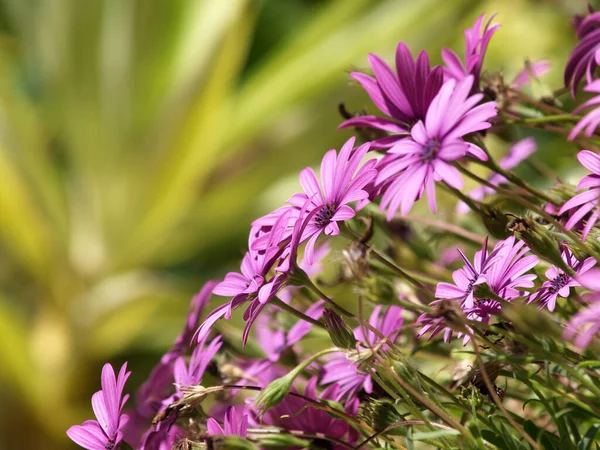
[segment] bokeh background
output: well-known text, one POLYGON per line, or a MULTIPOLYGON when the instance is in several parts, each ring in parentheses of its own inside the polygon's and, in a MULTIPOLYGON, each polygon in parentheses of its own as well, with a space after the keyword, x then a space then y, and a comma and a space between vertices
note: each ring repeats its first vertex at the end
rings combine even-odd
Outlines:
MULTIPOLYGON (((586 8, 583 0, 477 0, 3 0, 0 9, 0 449, 56 450, 76 448, 66 439, 65 428, 92 416, 89 396, 98 388, 102 363, 129 361, 133 373, 128 391, 138 386, 183 325, 189 299, 207 279, 219 277, 237 264, 243 252, 250 221, 280 205, 297 185, 297 172, 307 165, 316 164, 327 149, 338 148, 352 132, 335 130, 341 120, 336 107, 343 100, 351 111, 370 106, 366 94, 349 81, 348 71, 367 68, 367 54, 375 51, 391 62, 397 41, 405 40, 413 50, 428 49, 434 62, 440 62, 440 49, 446 45, 463 54, 463 32, 481 12, 495 13, 502 26, 493 38, 484 66, 503 70, 508 80, 521 68, 525 59, 549 59, 555 68, 543 81, 560 88, 564 63, 575 42, 569 16, 586 8)), ((537 154, 547 165, 557 167, 575 151, 560 152, 562 142, 546 137, 546 154, 537 154)))

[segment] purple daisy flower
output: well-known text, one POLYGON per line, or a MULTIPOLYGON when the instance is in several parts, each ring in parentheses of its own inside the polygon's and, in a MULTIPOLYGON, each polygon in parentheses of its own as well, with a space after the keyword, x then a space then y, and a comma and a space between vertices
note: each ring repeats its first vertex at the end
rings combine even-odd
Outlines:
POLYGON ((97 419, 85 421, 82 425, 71 426, 66 432, 69 438, 82 447, 91 450, 112 450, 123 440, 122 430, 128 420, 128 416, 122 413, 123 406, 129 398, 128 394, 123 396, 124 385, 132 372, 126 372, 127 363, 123 364, 117 377, 112 366, 108 363, 102 368, 101 381, 102 389, 92 396, 92 406, 97 419))
MULTIPOLYGON (((362 388, 368 394, 373 393, 373 384, 371 375, 360 368, 359 363, 350 361, 345 353, 337 353, 332 355, 323 367, 323 376, 319 384, 337 383, 338 389, 334 400, 339 401, 345 398, 354 398, 362 388)), ((400 332, 403 323, 402 308, 398 306, 391 306, 381 315, 382 306, 378 305, 374 309, 369 320, 369 324, 382 333, 391 343, 395 340, 400 332)), ((354 331, 355 338, 362 343, 357 350, 377 347, 381 343, 381 339, 371 330, 364 330, 360 325, 354 331)), ((389 344, 383 344, 380 349, 385 350, 389 348, 389 344)))
POLYGON ((474 89, 479 90, 479 81, 486 50, 489 43, 494 33, 500 26, 500 24, 491 25, 491 22, 494 18, 496 14, 492 15, 484 25, 483 22, 485 15, 483 14, 477 18, 472 28, 464 30, 465 42, 465 65, 452 50, 445 48, 442 51, 442 58, 445 64, 444 71, 444 79, 462 80, 471 74, 474 78, 474 89))
MULTIPOLYGON (((545 273, 547 279, 536 293, 530 296, 528 303, 535 301, 539 303, 541 307, 545 307, 552 312, 555 308, 557 297, 567 298, 569 296, 571 287, 577 287, 582 285, 577 280, 566 273, 561 269, 553 265, 545 273)), ((578 276, 582 275, 595 266, 596 262, 595 258, 589 257, 582 261, 577 260, 569 249, 565 248, 562 252, 562 259, 568 266, 573 269, 578 276)))
POLYGON ((338 156, 335 150, 328 151, 323 158, 321 166, 321 186, 315 172, 312 168, 306 168, 300 172, 300 182, 304 192, 296 194, 287 201, 298 209, 306 209, 307 214, 314 214, 302 233, 301 241, 307 241, 305 252, 305 260, 308 265, 314 264, 314 250, 316 242, 322 234, 331 235, 337 235, 340 231, 337 222, 342 222, 355 217, 355 211, 349 204, 356 201, 368 198, 368 193, 363 189, 376 175, 374 168, 376 160, 369 160, 359 168, 360 163, 369 149, 369 144, 364 144, 353 150, 355 138, 351 137, 342 147, 338 156))
POLYGON ((388 148, 401 139, 403 133, 407 133, 410 126, 419 120, 423 120, 431 102, 442 86, 443 78, 442 68, 438 66, 431 69, 426 51, 422 51, 415 61, 405 43, 399 43, 396 52, 396 73, 379 57, 373 54, 369 54, 369 61, 373 70, 375 78, 360 72, 354 72, 350 75, 360 83, 378 109, 391 119, 374 116, 360 116, 352 118, 342 123, 338 128, 357 127, 375 128, 395 135, 378 139, 371 142, 371 149, 377 149, 388 148))
MULTIPOLYGON (((600 294, 595 293, 584 298, 589 303, 588 307, 580 311, 571 318, 563 333, 564 340, 572 340, 577 347, 582 350, 588 347, 594 337, 600 330, 600 294)), ((596 277, 600 274, 596 273, 596 277)))
POLYGON ((402 139, 391 148, 387 153, 397 155, 397 159, 389 163, 379 171, 376 182, 381 184, 392 177, 396 177, 384 191, 381 202, 382 210, 387 209, 387 217, 389 221, 399 208, 403 216, 409 212, 416 200, 426 191, 431 211, 436 213, 435 181, 443 181, 455 189, 463 189, 463 180, 459 172, 451 163, 469 154, 481 160, 487 160, 487 155, 478 147, 463 140, 464 135, 490 128, 489 120, 496 115, 496 107, 494 101, 475 106, 483 98, 482 94, 469 95, 473 82, 473 77, 469 76, 457 83, 453 80, 446 82, 431 103, 424 122, 419 122, 411 128, 411 137, 402 139))
POLYGON ((571 229, 579 223, 590 213, 582 233, 582 239, 586 238, 592 228, 598 220, 599 215, 596 207, 600 200, 600 156, 588 150, 583 150, 578 153, 577 157, 580 163, 593 173, 584 177, 577 185, 577 190, 588 188, 585 192, 579 193, 565 203, 559 210, 559 216, 570 210, 577 209, 571 216, 565 224, 565 228, 571 229))
POLYGON ((209 418, 207 422, 207 428, 209 436, 216 436, 220 435, 227 436, 236 435, 244 438, 247 436, 248 422, 249 417, 248 412, 244 409, 236 408, 232 406, 228 408, 224 418, 223 428, 214 418, 209 418))
MULTIPOLYGON (((590 110, 574 127, 569 134, 568 139, 573 141, 582 131, 585 136, 590 137, 596 130, 600 122, 600 108, 597 107, 590 110)), ((582 111, 600 104, 600 95, 597 95, 576 108, 572 113, 576 114, 582 111)), ((585 87, 583 91, 600 94, 600 80, 594 80, 585 87)))
POLYGON ((564 82, 566 87, 570 87, 572 94, 574 98, 578 84, 586 75, 588 84, 592 83, 592 76, 600 61, 600 12, 594 12, 582 19, 574 21, 577 36, 580 41, 572 52, 566 64, 564 75, 564 82))
MULTIPOLYGON (((288 395, 280 404, 269 410, 263 415, 263 424, 275 426, 288 430, 296 430, 315 435, 324 440, 332 438, 350 445, 355 445, 360 435, 345 420, 334 417, 324 410, 312 408, 310 403, 298 397, 288 395)), ((337 385, 328 386, 318 397, 316 393, 317 377, 312 377, 306 385, 303 395, 308 398, 315 400, 334 400, 339 397, 337 385)), ((359 404, 358 398, 346 402, 344 409, 346 413, 353 416, 357 415, 359 404)), ((330 440, 332 450, 344 450, 347 448, 330 440)))
MULTIPOLYGON (((435 306, 444 301, 455 301, 463 310, 468 319, 488 323, 492 316, 498 315, 501 310, 501 304, 493 299, 477 297, 474 286, 485 283, 494 294, 506 301, 510 301, 524 294, 518 289, 534 287, 533 281, 537 275, 528 273, 539 261, 537 256, 529 254, 529 250, 522 241, 515 242, 515 238, 512 236, 498 243, 490 254, 487 253, 487 241, 482 249, 476 253, 473 265, 460 253, 467 266, 453 273, 454 285, 447 283, 439 283, 436 293, 436 298, 442 299, 432 302, 430 306, 435 306)), ((434 317, 425 313, 416 320, 424 326, 419 333, 419 337, 428 332, 432 331, 430 339, 444 330, 444 342, 450 342, 454 331, 445 321, 444 317, 434 317)), ((459 333, 465 345, 469 340, 469 335, 459 333)))
MULTIPOLYGON (((520 164, 524 160, 537 150, 537 146, 534 138, 528 137, 514 144, 510 149, 508 153, 498 164, 505 170, 511 170, 520 164)), ((474 189, 468 193, 469 197, 478 201, 482 201, 486 195, 493 195, 496 191, 490 187, 482 185, 474 189)), ((495 186, 499 186, 503 184, 508 184, 508 180, 503 176, 497 173, 493 173, 487 181, 495 186)), ((470 210, 468 205, 461 201, 459 201, 456 209, 459 214, 465 214, 470 210)))

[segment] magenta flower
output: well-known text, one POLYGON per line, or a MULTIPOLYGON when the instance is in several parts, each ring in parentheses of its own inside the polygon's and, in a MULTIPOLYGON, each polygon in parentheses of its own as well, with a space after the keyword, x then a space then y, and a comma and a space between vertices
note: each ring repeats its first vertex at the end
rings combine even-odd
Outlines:
POLYGON ((585 297, 585 300, 589 303, 588 307, 580 311, 571 318, 563 333, 564 340, 572 340, 577 347, 582 350, 588 347, 594 337, 600 330, 600 294, 596 293, 585 297))
POLYGON ((444 71, 444 80, 451 79, 461 81, 471 74, 474 79, 474 89, 479 90, 479 81, 486 50, 490 40, 494 33, 500 26, 500 24, 491 25, 491 22, 496 15, 492 15, 487 22, 483 26, 484 13, 477 18, 472 28, 464 30, 465 42, 465 65, 453 51, 446 48, 442 49, 442 58, 445 64, 444 71))
MULTIPOLYGON (((597 95, 576 108, 572 113, 576 114, 591 107, 596 107, 590 110, 573 128, 569 134, 568 139, 573 141, 582 131, 585 136, 590 137, 596 130, 600 122, 600 108, 596 106, 600 104, 600 95, 597 95)), ((585 87, 583 91, 600 94, 600 80, 594 80, 585 87)))
MULTIPOLYGON (((320 439, 329 441, 331 450, 344 450, 348 447, 341 445, 337 442, 353 445, 357 442, 359 435, 345 420, 334 417, 322 409, 311 408, 311 404, 301 398, 289 395, 280 404, 266 412, 263 417, 263 424, 275 426, 288 430, 301 431, 308 434, 318 435, 320 439)), ((317 377, 312 377, 305 388, 303 395, 314 400, 334 400, 339 397, 337 385, 328 386, 318 397, 316 393, 317 377)), ((346 402, 344 409, 347 414, 355 416, 358 411, 359 402, 357 398, 346 402)))
POLYGON ((589 85, 592 81, 593 74, 599 63, 600 59, 600 12, 594 12, 581 20, 574 21, 577 35, 580 41, 572 52, 565 67, 564 78, 565 87, 570 87, 573 97, 574 97, 578 85, 585 75, 589 85))
MULTIPOLYGON (((511 170, 520 164, 523 160, 527 159, 530 155, 536 151, 537 147, 534 138, 529 137, 515 143, 510 149, 508 153, 498 164, 505 170, 511 170)), ((468 193, 469 197, 478 201, 482 201, 486 195, 490 195, 495 194, 495 190, 487 186, 483 185, 474 189, 468 193)), ((503 176, 497 173, 493 173, 487 181, 495 186, 499 186, 503 184, 508 184, 508 180, 503 176)), ((460 215, 469 212, 469 206, 460 200, 457 205, 457 211, 460 215)))
MULTIPOLYGON (((222 345, 221 338, 219 335, 206 346, 203 341, 195 347, 187 363, 183 357, 178 357, 174 365, 173 373, 177 392, 174 396, 180 397, 182 388, 185 387, 199 385, 204 375, 206 369, 222 345)), ((172 399, 171 401, 167 403, 172 403, 172 399)))
POLYGON ((124 385, 132 372, 126 372, 127 363, 123 364, 117 378, 112 366, 107 363, 102 370, 101 381, 102 389, 92 396, 92 406, 97 419, 85 421, 82 425, 71 426, 67 431, 68 437, 80 446, 89 450, 112 450, 123 440, 122 430, 128 420, 128 416, 122 413, 123 406, 129 398, 128 394, 123 396, 124 385))
POLYGON ((300 182, 304 192, 291 197, 288 202, 299 209, 306 208, 306 213, 310 214, 317 210, 312 219, 306 226, 301 237, 301 241, 308 240, 305 249, 305 260, 308 265, 312 265, 314 261, 314 250, 316 242, 322 234, 331 235, 337 235, 340 231, 337 222, 342 222, 354 217, 356 211, 348 204, 368 197, 368 193, 363 189, 376 175, 374 168, 376 160, 369 160, 359 168, 360 163, 369 149, 369 144, 364 144, 353 150, 355 140, 353 136, 342 147, 338 156, 335 150, 328 151, 323 158, 321 166, 321 187, 313 168, 306 168, 300 172, 300 182))
POLYGON ((457 83, 453 80, 444 83, 440 91, 431 103, 424 122, 418 122, 411 130, 411 137, 400 140, 387 153, 397 155, 397 159, 389 163, 379 171, 376 182, 381 184, 392 177, 396 177, 384 191, 381 202, 381 208, 386 210, 389 221, 399 208, 403 216, 409 212, 416 200, 426 191, 431 211, 436 213, 435 181, 443 181, 457 190, 463 188, 462 176, 451 163, 469 154, 481 160, 487 160, 487 155, 478 147, 465 141, 463 137, 468 134, 491 127, 489 121, 496 113, 495 102, 489 102, 475 106, 482 98, 482 94, 469 95, 474 77, 469 76, 457 83))
POLYGON ((395 134, 371 142, 371 149, 377 149, 388 148, 402 138, 402 134, 407 133, 410 126, 419 120, 423 120, 431 102, 442 86, 443 76, 441 66, 436 66, 431 70, 427 53, 423 51, 419 54, 415 62, 406 44, 399 42, 396 52, 396 74, 378 55, 370 54, 369 59, 375 78, 359 72, 354 72, 350 75, 361 84, 373 102, 379 110, 391 119, 374 116, 359 116, 348 120, 342 123, 338 128, 355 127, 373 128, 395 134))
MULTIPOLYGON (((436 292, 436 298, 443 299, 432 302, 430 306, 436 306, 443 300, 455 301, 463 310, 467 319, 485 323, 489 323, 492 316, 498 315, 501 311, 501 304, 496 300, 478 296, 475 290, 475 286, 485 283, 492 293, 506 301, 510 301, 524 294, 520 289, 534 287, 533 281, 537 275, 528 272, 540 261, 535 255, 528 254, 529 250, 522 241, 515 242, 515 238, 512 236, 496 244, 491 254, 487 254, 487 241, 482 249, 475 254, 475 264, 471 265, 467 259, 462 255, 466 266, 453 273, 453 278, 456 284, 439 283, 436 292)), ((424 326, 419 333, 419 337, 428 332, 432 331, 430 339, 444 330, 444 342, 450 342, 454 329, 448 325, 443 317, 433 317, 425 313, 416 320, 424 326)), ((461 332, 458 337, 462 336, 465 344, 469 341, 470 336, 461 332)))
POLYGON ((578 183, 577 190, 588 188, 585 192, 579 193, 565 203, 559 210, 559 216, 568 211, 576 209, 566 223, 564 228, 571 229, 583 220, 590 212, 591 214, 587 218, 585 226, 582 232, 582 239, 586 238, 592 228, 598 220, 599 215, 596 208, 600 200, 600 156, 588 150, 583 150, 578 153, 577 158, 582 165, 593 173, 585 177, 578 183))
MULTIPOLYGON (((368 394, 373 393, 373 384, 371 375, 360 368, 358 363, 350 361, 345 353, 337 353, 332 355, 323 367, 323 376, 319 384, 335 383, 339 387, 334 400, 339 401, 345 398, 349 399, 354 398, 362 388, 368 394)), ((389 342, 395 341, 403 325, 402 308, 398 306, 390 306, 381 317, 382 306, 378 305, 374 309, 369 320, 369 324, 387 338, 389 342)), ((377 347, 382 341, 372 330, 364 330, 361 325, 354 330, 354 335, 360 343, 356 351, 377 347)), ((389 348, 389 344, 383 344, 380 349, 385 350, 389 348)))
MULTIPOLYGON (((547 279, 536 293, 530 296, 528 303, 535 301, 539 303, 541 307, 545 307, 552 312, 555 308, 557 297, 568 298, 571 287, 577 287, 582 285, 578 281, 566 273, 561 269, 553 265, 545 273, 547 279)), ((578 276, 582 275, 595 266, 596 262, 595 258, 589 257, 582 261, 577 260, 569 249, 565 248, 562 252, 562 259, 568 266, 573 269, 578 276)))
POLYGON ((216 436, 220 435, 227 436, 236 435, 244 438, 247 436, 248 422, 249 417, 247 411, 236 408, 232 406, 227 409, 224 420, 223 427, 213 418, 208 419, 207 424, 208 434, 211 436, 216 436))
POLYGON ((262 236, 262 232, 256 231, 261 227, 253 227, 249 240, 249 250, 243 258, 241 266, 241 273, 231 272, 226 275, 224 280, 213 289, 213 294, 221 296, 232 297, 231 301, 218 307, 209 314, 196 332, 196 340, 199 342, 205 339, 214 324, 223 317, 229 320, 233 310, 246 303, 250 302, 244 313, 244 319, 247 323, 244 330, 243 341, 245 346, 253 322, 268 302, 283 286, 285 278, 282 274, 278 273, 267 279, 270 271, 276 266, 288 249, 281 244, 289 237, 289 218, 293 211, 289 208, 279 215, 274 223, 265 234, 264 249, 259 250, 253 249, 253 243, 262 236))

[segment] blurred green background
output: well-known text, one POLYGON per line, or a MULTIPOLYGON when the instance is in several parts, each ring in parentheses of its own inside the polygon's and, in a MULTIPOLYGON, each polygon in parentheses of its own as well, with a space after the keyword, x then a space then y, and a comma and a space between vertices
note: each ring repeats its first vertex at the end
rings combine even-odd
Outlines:
MULTIPOLYGON (((502 26, 494 37, 484 66, 503 70, 508 80, 520 69, 525 58, 548 58, 556 69, 544 79, 553 87, 561 86, 562 68, 575 39, 569 23, 571 13, 585 9, 584 1, 489 0, 329 0, 3 0, 0 11, 0 449, 74 449, 65 436, 66 427, 92 417, 90 396, 98 387, 102 363, 129 361, 133 374, 128 391, 133 392, 182 327, 189 299, 208 278, 220 277, 236 266, 244 250, 250 220, 280 205, 296 187, 299 169, 317 162, 328 148, 338 148, 352 132, 335 130, 340 121, 336 105, 343 100, 351 111, 370 106, 366 94, 348 81, 348 71, 367 68, 367 52, 377 52, 390 62, 397 42, 404 39, 414 51, 429 49, 433 62, 440 62, 439 49, 448 45, 463 55, 463 32, 481 12, 495 13, 502 26)), ((545 163, 561 164, 550 139, 545 163)))

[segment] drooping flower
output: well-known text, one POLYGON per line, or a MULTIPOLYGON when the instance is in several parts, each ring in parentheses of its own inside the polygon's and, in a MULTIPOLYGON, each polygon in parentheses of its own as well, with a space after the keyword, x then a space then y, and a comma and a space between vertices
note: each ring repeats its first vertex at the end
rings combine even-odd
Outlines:
MULTIPOLYGON (((573 128, 569 134, 568 139, 573 141, 582 131, 585 136, 590 137, 596 130, 600 122, 600 101, 600 95, 596 95, 596 96, 585 102, 576 108, 573 112, 575 114, 593 107, 573 128)), ((600 94, 600 80, 594 80, 585 87, 583 91, 600 94)))
POLYGON ((585 300, 589 303, 588 307, 580 311, 573 316, 567 325, 562 336, 567 340, 572 340, 577 347, 582 350, 588 347, 594 337, 600 330, 600 294, 597 293, 585 296, 585 300))
MULTIPOLYGON (((528 303, 534 302, 538 302, 541 307, 545 307, 552 312, 555 308, 557 297, 567 298, 570 292, 571 287, 581 286, 579 282, 560 268, 553 265, 545 273, 547 279, 536 293, 530 296, 528 303)), ((569 249, 565 248, 562 252, 562 258, 566 265, 572 269, 579 276, 584 274, 597 264, 595 258, 589 257, 582 261, 577 260, 569 249)))
POLYGON ((579 193, 565 203, 559 210, 559 216, 568 211, 577 209, 571 216, 565 224, 565 228, 571 229, 581 222, 588 215, 585 226, 582 232, 582 237, 584 240, 598 220, 599 215, 597 210, 597 206, 600 200, 600 156, 588 150, 583 150, 578 153, 577 157, 580 163, 593 173, 586 176, 577 184, 577 191, 588 188, 585 192, 579 193))
POLYGON ((489 121, 496 113, 495 102, 489 102, 475 106, 483 98, 482 94, 469 95, 473 82, 473 77, 469 76, 458 83, 452 80, 445 83, 438 94, 431 103, 424 122, 419 122, 411 128, 411 137, 402 139, 387 152, 398 156, 378 172, 376 183, 382 183, 394 176, 395 178, 384 191, 381 202, 381 208, 386 210, 389 221, 399 208, 403 216, 408 213, 417 199, 426 191, 430 208, 434 213, 437 208, 435 192, 435 181, 443 181, 455 189, 463 189, 463 178, 451 163, 469 154, 481 160, 487 160, 487 156, 482 149, 462 139, 466 135, 491 127, 489 121))
POLYGON ((471 74, 474 78, 473 90, 478 90, 480 77, 486 50, 489 43, 494 33, 500 26, 500 24, 490 25, 496 15, 492 15, 485 24, 483 22, 485 15, 483 14, 477 18, 472 28, 464 30, 465 42, 465 63, 463 64, 459 57, 452 50, 445 48, 442 51, 442 58, 445 64, 444 69, 444 75, 445 79, 453 79, 459 81, 464 79, 471 74))
POLYGON ((577 36, 580 41, 571 53, 565 67, 564 78, 565 86, 570 88, 574 98, 578 84, 586 76, 588 85, 592 82, 593 74, 600 61, 600 12, 594 12, 582 19, 574 22, 577 36))
MULTIPOLYGON (((310 403, 303 399, 288 394, 281 403, 267 411, 263 417, 263 424, 275 426, 288 430, 300 431, 312 435, 316 435, 316 439, 328 442, 330 450, 344 450, 348 448, 328 439, 333 438, 346 444, 355 445, 360 435, 345 420, 334 417, 324 410, 313 408, 310 403)), ((339 387, 335 384, 328 387, 318 397, 316 391, 317 377, 313 377, 308 382, 303 393, 305 397, 314 400, 334 400, 339 397, 338 392, 339 387)), ((355 398, 345 403, 344 413, 355 416, 358 411, 359 401, 355 398)))
POLYGON ((247 436, 248 422, 249 417, 248 412, 243 409, 230 406, 225 414, 223 427, 213 418, 209 418, 207 422, 207 428, 209 436, 216 436, 221 435, 225 436, 236 435, 244 438, 247 436))
POLYGON ((305 260, 308 265, 312 265, 314 261, 314 250, 316 242, 321 235, 336 235, 340 232, 338 223, 351 219, 355 216, 355 210, 348 204, 368 197, 368 193, 363 189, 376 175, 374 168, 376 160, 369 160, 359 167, 369 148, 369 144, 364 144, 354 149, 355 138, 351 137, 342 147, 338 155, 335 150, 328 151, 323 158, 321 166, 321 186, 314 170, 309 167, 300 172, 300 182, 304 192, 296 194, 287 201, 298 209, 305 208, 307 214, 314 214, 302 233, 301 241, 307 241, 305 249, 305 260))
POLYGON ((354 72, 350 75, 361 84, 377 108, 391 119, 374 116, 360 116, 352 118, 342 123, 338 128, 355 127, 373 128, 394 134, 371 141, 371 149, 389 148, 407 133, 411 125, 424 118, 431 102, 442 86, 443 78, 442 68, 437 66, 431 69, 427 53, 423 50, 415 61, 405 43, 399 43, 396 52, 396 74, 379 56, 372 54, 368 56, 375 78, 360 72, 354 72))
POLYGON ((130 395, 123 396, 124 385, 132 372, 127 372, 127 363, 123 364, 117 377, 112 366, 108 363, 102 368, 101 381, 102 389, 92 396, 92 406, 97 420, 89 420, 80 425, 71 426, 67 431, 68 437, 80 446, 89 450, 112 450, 123 440, 122 430, 128 420, 128 416, 121 412, 130 395))
POLYGON ((205 339, 214 324, 223 317, 229 320, 233 310, 246 303, 250 302, 244 313, 245 326, 242 342, 246 343, 253 322, 268 302, 283 287, 284 277, 279 272, 267 279, 269 273, 277 264, 288 249, 281 245, 289 234, 289 219, 292 212, 290 208, 281 213, 265 235, 264 249, 259 250, 253 249, 253 244, 257 238, 257 227, 253 227, 249 240, 249 250, 245 255, 241 264, 241 273, 231 272, 226 275, 224 280, 213 289, 213 294, 220 296, 233 297, 230 301, 214 309, 196 331, 196 340, 199 342, 205 339))
MULTIPOLYGON (((362 389, 368 394, 373 393, 373 385, 372 378, 369 372, 362 369, 359 363, 348 358, 352 356, 352 352, 348 353, 336 353, 330 356, 329 360, 323 365, 323 376, 320 383, 325 384, 335 383, 339 386, 334 400, 339 401, 345 398, 352 399, 362 389)), ((402 308, 394 305, 389 307, 382 315, 382 306, 378 305, 374 309, 369 320, 369 324, 387 338, 387 342, 394 342, 400 332, 403 323, 402 308)), ((355 351, 359 353, 363 350, 380 347, 381 351, 389 348, 388 343, 382 343, 381 339, 372 331, 359 326, 354 331, 354 336, 360 343, 355 351)))
MULTIPOLYGON (((520 164, 523 160, 527 159, 530 155, 536 151, 537 147, 535 140, 532 136, 519 141, 512 146, 506 156, 497 163, 505 170, 511 170, 520 164)), ((483 185, 474 189, 468 193, 469 197, 475 200, 480 201, 484 199, 486 195, 490 195, 495 194, 495 190, 487 186, 483 185)), ((487 180, 490 183, 495 186, 499 186, 503 184, 508 184, 508 180, 504 176, 494 172, 487 180)), ((469 211, 469 207, 464 202, 460 201, 457 205, 457 213, 464 214, 469 211)))

